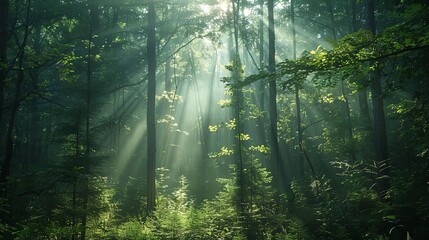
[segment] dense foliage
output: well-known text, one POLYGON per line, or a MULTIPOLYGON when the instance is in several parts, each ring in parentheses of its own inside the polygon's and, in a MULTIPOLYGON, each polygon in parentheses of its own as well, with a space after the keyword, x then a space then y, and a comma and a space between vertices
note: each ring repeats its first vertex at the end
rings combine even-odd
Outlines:
POLYGON ((425 239, 429 231, 429 4, 422 0, 367 1, 314 0, 88 0, 0 0, 0 239, 315 239, 389 239, 396 240, 425 239))

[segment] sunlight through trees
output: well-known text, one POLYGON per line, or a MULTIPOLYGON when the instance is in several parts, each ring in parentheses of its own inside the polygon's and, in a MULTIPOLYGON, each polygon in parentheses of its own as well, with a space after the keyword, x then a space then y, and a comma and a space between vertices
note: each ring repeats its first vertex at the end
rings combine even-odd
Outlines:
POLYGON ((429 234, 429 73, 429 4, 421 0, 368 1, 312 0, 46 0, 0 0, 0 239, 7 239, 256 239, 323 239, 380 240, 425 239, 429 234))

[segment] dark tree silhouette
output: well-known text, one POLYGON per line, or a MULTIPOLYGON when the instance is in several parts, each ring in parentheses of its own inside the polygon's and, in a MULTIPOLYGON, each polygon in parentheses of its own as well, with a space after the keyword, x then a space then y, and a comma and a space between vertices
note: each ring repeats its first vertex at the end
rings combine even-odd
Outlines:
POLYGON ((156 17, 155 0, 149 0, 148 5, 147 46, 148 79, 147 96, 148 96, 147 111, 147 211, 150 215, 155 209, 155 198, 156 194, 155 190, 156 158, 156 131, 155 108, 156 86, 156 70, 157 66, 156 59, 156 34, 155 30, 156 22, 156 17))
MULTIPOLYGON (((369 77, 370 85, 372 96, 372 100, 374 124, 375 146, 375 153, 378 170, 378 186, 379 192, 382 198, 386 197, 387 192, 389 188, 389 182, 390 168, 387 143, 386 124, 384 108, 384 99, 381 83, 382 82, 381 69, 377 68, 374 71, 370 72, 369 77)), ((369 0, 367 3, 367 28, 375 35, 377 35, 375 13, 375 0, 369 0)), ((374 65, 375 61, 371 61, 369 65, 374 65)))

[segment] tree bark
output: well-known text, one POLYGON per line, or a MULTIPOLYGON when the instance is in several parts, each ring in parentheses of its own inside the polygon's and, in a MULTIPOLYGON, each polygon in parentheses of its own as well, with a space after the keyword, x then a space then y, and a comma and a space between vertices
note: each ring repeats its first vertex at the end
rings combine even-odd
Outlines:
MULTIPOLYGON (((346 126, 348 146, 347 148, 347 152, 352 161, 352 162, 356 162, 356 154, 354 146, 352 122, 351 121, 351 111, 348 97, 346 93, 346 88, 343 79, 340 83, 341 92, 344 99, 344 105, 346 116, 347 124, 346 126)), ((336 42, 337 40, 337 29, 334 16, 334 7, 332 3, 332 0, 327 0, 328 12, 329 10, 330 16, 333 38, 336 42)), ((356 17, 355 14, 354 17, 356 17)))
MULTIPOLYGON (((3 129, 4 123, 3 105, 4 103, 4 93, 5 81, 7 73, 8 64, 7 51, 7 44, 9 35, 8 30, 9 8, 9 0, 0 0, 0 129, 3 129)), ((4 131, 0 130, 0 149, 3 148, 3 143, 4 131)), ((1 159, 3 154, 0 154, 1 159)))
MULTIPOLYGON (((375 152, 376 160, 378 168, 378 187, 379 193, 382 199, 385 199, 388 190, 390 186, 389 179, 389 170, 388 153, 387 140, 385 116, 384 109, 384 105, 383 94, 381 84, 381 72, 378 68, 369 74, 369 78, 371 85, 372 100, 374 124, 375 146, 375 152)), ((376 36, 375 6, 375 0, 368 0, 367 5, 367 26, 370 31, 376 36)), ((373 65, 374 61, 369 64, 373 65)))
POLYGON ((155 186, 156 168, 156 129, 155 108, 156 86, 156 70, 157 66, 156 59, 156 34, 155 30, 156 22, 156 17, 155 0, 149 0, 148 5, 148 19, 147 32, 148 36, 147 41, 147 51, 148 73, 148 85, 147 92, 148 96, 147 109, 147 213, 151 214, 155 209, 156 204, 155 200, 156 192, 155 186))
MULTIPOLYGON (((265 50, 265 39, 264 34, 265 36, 264 11, 264 6, 265 0, 259 0, 259 7, 258 11, 259 19, 258 27, 259 43, 259 69, 261 70, 266 67, 265 50)), ((262 116, 257 120, 259 138, 258 136, 259 143, 257 144, 263 145, 267 145, 266 127, 266 123, 267 117, 264 111, 262 116)), ((261 81, 256 85, 259 90, 257 98, 259 101, 259 109, 265 109, 266 99, 266 84, 261 81)))
POLYGON ((172 77, 171 68, 171 58, 167 58, 166 62, 165 63, 165 80, 164 78, 165 86, 165 90, 166 92, 170 92, 172 91, 171 82, 172 82, 171 75, 172 77))
MULTIPOLYGON (((297 83, 295 86, 295 91, 296 113, 296 123, 298 136, 298 152, 299 160, 297 164, 296 178, 301 181, 304 176, 304 172, 303 139, 303 134, 301 114, 301 104, 299 95, 300 87, 297 83)), ((297 56, 297 46, 296 35, 295 12, 295 0, 291 0, 291 14, 292 36, 292 44, 293 60, 296 60, 297 56)))
POLYGON ((330 20, 332 24, 331 25, 332 34, 335 41, 337 38, 337 32, 335 23, 334 12, 332 0, 328 0, 326 1, 330 17, 330 20))
POLYGON ((81 220, 81 240, 85 240, 86 238, 87 221, 88 215, 89 189, 90 180, 89 177, 91 169, 90 170, 91 152, 91 139, 90 124, 91 118, 90 118, 92 107, 92 102, 93 98, 92 93, 92 75, 93 67, 92 56, 95 55, 93 47, 94 35, 98 34, 99 26, 99 11, 98 4, 94 0, 90 0, 89 3, 90 10, 89 15, 90 19, 89 24, 88 47, 87 58, 87 63, 86 102, 85 125, 85 133, 86 137, 85 141, 86 145, 85 152, 85 161, 83 165, 84 170, 85 174, 82 184, 83 204, 82 202, 83 214, 81 220))
MULTIPOLYGON (((90 92, 91 80, 91 58, 92 52, 91 54, 92 34, 92 25, 91 27, 89 41, 88 45, 87 68, 87 92, 86 101, 87 107, 85 115, 86 122, 85 125, 85 129, 86 138, 85 161, 84 166, 85 174, 88 174, 89 170, 90 152, 90 106, 91 96, 90 92)), ((81 240, 85 240, 86 238, 87 219, 88 197, 89 185, 88 187, 89 181, 88 176, 84 176, 83 183, 82 182, 83 188, 82 192, 83 204, 83 215, 81 219, 81 240)))
MULTIPOLYGON (((241 217, 245 218, 244 213, 245 213, 244 172, 244 166, 242 150, 242 143, 241 136, 242 132, 243 122, 241 118, 241 114, 243 94, 241 89, 233 89, 233 109, 236 122, 235 135, 235 156, 237 157, 236 164, 238 173, 237 177, 238 195, 238 202, 237 208, 239 209, 241 217)), ((239 51, 239 16, 240 6, 238 0, 232 0, 232 11, 233 23, 232 21, 233 29, 233 36, 234 46, 230 48, 234 49, 231 53, 231 59, 233 62, 234 69, 232 73, 232 80, 235 84, 242 80, 242 65, 240 56, 239 51)))
MULTIPOLYGON (((361 123, 362 121, 365 130, 369 130, 371 129, 370 124, 369 110, 368 103, 367 92, 366 87, 362 87, 358 92, 359 114, 360 112, 361 119, 361 123)), ((358 30, 357 23, 357 0, 351 0, 351 32, 355 32, 358 30)))
POLYGON ((361 120, 363 125, 363 128, 366 130, 372 130, 371 126, 370 125, 370 118, 368 102, 367 91, 365 86, 364 88, 360 89, 358 93, 359 108, 361 120))
MULTIPOLYGON (((72 236, 72 240, 76 240, 78 237, 78 233, 77 226, 78 222, 77 217, 77 187, 77 180, 78 182, 77 176, 73 178, 72 200, 72 236)), ((79 111, 78 117, 77 120, 76 132, 75 141, 75 167, 79 167, 80 161, 80 131, 81 116, 79 111)))
POLYGON ((5 156, 3 161, 2 168, 0 174, 0 197, 7 197, 7 183, 10 173, 14 150, 14 143, 13 138, 15 126, 16 118, 20 104, 21 92, 21 86, 24 81, 25 76, 24 72, 25 48, 27 46, 28 38, 30 33, 29 26, 29 18, 31 7, 31 1, 27 1, 26 15, 25 26, 23 40, 21 46, 19 46, 18 63, 18 73, 16 81, 14 99, 11 107, 10 114, 6 136, 5 145, 5 156))
POLYGON ((259 68, 262 69, 263 69, 265 64, 264 45, 264 4, 265 0, 259 0, 259 7, 258 14, 260 19, 259 20, 258 26, 259 44, 259 60, 260 64, 259 68))
MULTIPOLYGON (((276 80, 271 80, 269 84, 269 106, 270 128, 270 136, 271 156, 273 176, 273 185, 276 190, 280 192, 281 178, 281 169, 279 148, 278 139, 277 122, 278 118, 277 103, 276 99, 277 97, 276 80)), ((268 0, 268 39, 269 45, 268 66, 269 64, 268 71, 272 74, 275 70, 275 40, 274 17, 274 0, 268 0)))

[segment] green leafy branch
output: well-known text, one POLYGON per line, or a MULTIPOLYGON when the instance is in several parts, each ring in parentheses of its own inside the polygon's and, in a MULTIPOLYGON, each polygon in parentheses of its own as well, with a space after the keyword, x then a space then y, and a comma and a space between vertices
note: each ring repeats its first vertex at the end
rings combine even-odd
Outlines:
MULTIPOLYGON (((378 61, 410 52, 429 48, 429 18, 427 14, 429 7, 418 5, 407 11, 412 12, 412 18, 384 30, 383 34, 375 35, 367 30, 361 30, 347 35, 333 44, 333 48, 329 50, 318 45, 317 49, 310 51, 305 51, 299 59, 295 60, 286 60, 277 64, 273 73, 263 70, 258 73, 245 78, 243 82, 232 83, 228 85, 233 88, 241 88, 257 81, 264 80, 271 81, 286 76, 288 77, 282 84, 284 88, 291 88, 307 79, 307 77, 313 74, 313 79, 332 74, 333 71, 337 72, 340 70, 351 72, 359 69, 362 64, 368 62, 376 63, 378 61)), ((378 67, 375 63, 371 68, 378 67)))

